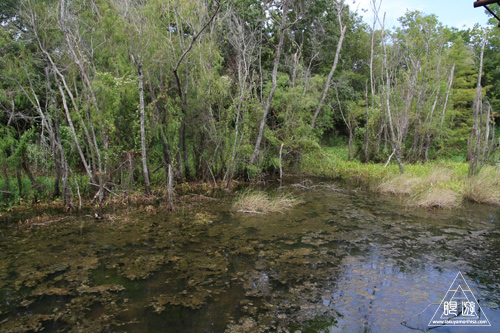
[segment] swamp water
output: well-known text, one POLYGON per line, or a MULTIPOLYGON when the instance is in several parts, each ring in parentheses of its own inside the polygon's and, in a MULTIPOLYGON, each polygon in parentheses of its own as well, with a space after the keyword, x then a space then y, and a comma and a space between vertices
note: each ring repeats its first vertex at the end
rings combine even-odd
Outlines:
POLYGON ((281 213, 254 215, 231 212, 231 197, 223 197, 216 201, 194 201, 181 207, 175 213, 153 212, 126 209, 112 214, 110 219, 98 222, 89 217, 70 217, 47 226, 21 231, 7 220, 0 223, 0 332, 44 331, 49 332, 306 332, 396 332, 429 331, 428 324, 460 270, 481 307, 481 317, 487 316, 491 327, 439 327, 431 332, 499 332, 500 326, 500 209, 482 205, 468 205, 458 210, 436 210, 408 209, 394 197, 384 197, 368 192, 315 183, 307 189, 289 186, 284 189, 298 197, 303 203, 281 213))

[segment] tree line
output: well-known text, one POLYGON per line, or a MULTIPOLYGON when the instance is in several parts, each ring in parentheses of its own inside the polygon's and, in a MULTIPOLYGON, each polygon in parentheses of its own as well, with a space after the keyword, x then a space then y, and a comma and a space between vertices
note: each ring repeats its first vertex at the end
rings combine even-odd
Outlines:
POLYGON ((88 197, 100 205, 111 194, 141 188, 145 195, 151 195, 152 186, 166 186, 174 181, 201 180, 230 186, 232 179, 254 177, 297 165, 305 153, 318 150, 334 138, 345 137, 350 157, 366 163, 388 163, 393 159, 404 173, 404 164, 422 162, 438 158, 463 158, 469 160, 471 174, 477 173, 481 166, 491 160, 497 144, 494 121, 500 104, 500 34, 498 29, 479 27, 460 29, 443 26, 435 15, 411 10, 400 18, 398 27, 388 27, 378 0, 371 1, 372 24, 367 24, 341 0, 230 1, 141 0, 7 0, 0 7, 0 110, 0 166, 3 176, 0 185, 2 204, 11 204, 20 198, 49 196, 62 199, 67 207, 81 206, 82 197, 88 197))

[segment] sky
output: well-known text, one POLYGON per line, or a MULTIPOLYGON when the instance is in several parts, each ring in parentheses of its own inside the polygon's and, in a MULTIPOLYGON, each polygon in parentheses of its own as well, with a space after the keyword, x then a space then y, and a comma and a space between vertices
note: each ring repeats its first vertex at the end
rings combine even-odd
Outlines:
MULTIPOLYGON (((400 26, 397 18, 403 15, 407 10, 418 10, 427 14, 436 14, 440 22, 450 27, 456 27, 460 29, 471 28, 478 22, 481 26, 485 26, 489 17, 485 12, 485 8, 473 8, 474 0, 383 0, 379 14, 382 19, 384 12, 386 13, 386 27, 400 26)), ((373 24, 373 16, 371 8, 371 0, 346 0, 352 10, 357 11, 370 26, 373 24), (363 10, 369 10, 364 13, 363 10)))

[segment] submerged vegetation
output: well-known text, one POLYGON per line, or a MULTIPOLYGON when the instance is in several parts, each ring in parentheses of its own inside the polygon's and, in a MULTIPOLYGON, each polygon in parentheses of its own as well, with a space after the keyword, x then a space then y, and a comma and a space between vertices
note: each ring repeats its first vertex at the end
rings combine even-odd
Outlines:
MULTIPOLYGON (((498 230, 499 212, 493 207, 479 207, 449 211, 406 210, 401 203, 366 191, 343 187, 333 190, 319 178, 303 176, 284 180, 283 189, 303 198, 303 203, 287 210, 284 214, 230 214, 232 193, 217 201, 195 201, 178 206, 175 213, 165 211, 160 214, 144 209, 119 208, 102 222, 83 214, 73 214, 60 219, 47 213, 19 226, 13 216, 12 223, 0 225, 0 332, 203 332, 208 330, 216 332, 286 332, 331 331, 335 325, 339 331, 365 331, 367 326, 376 331, 396 332, 401 330, 401 322, 437 300, 447 289, 458 269, 467 268, 482 292, 481 308, 495 323, 500 318, 498 280, 500 276, 498 230), (484 222, 495 218, 495 223, 484 222)), ((414 320, 415 327, 426 329, 428 320, 414 320)))

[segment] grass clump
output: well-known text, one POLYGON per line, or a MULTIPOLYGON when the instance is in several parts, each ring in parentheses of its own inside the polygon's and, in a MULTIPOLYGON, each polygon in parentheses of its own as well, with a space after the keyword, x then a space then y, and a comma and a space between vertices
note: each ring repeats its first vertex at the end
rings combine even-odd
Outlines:
POLYGON ((401 175, 394 177, 389 177, 385 180, 380 183, 375 189, 378 192, 385 194, 411 194, 413 189, 420 183, 420 179, 415 177, 409 177, 405 174, 401 175))
POLYGON ((463 199, 459 190, 462 186, 456 184, 462 183, 453 170, 445 166, 439 165, 435 165, 429 169, 427 175, 422 175, 418 181, 417 186, 412 189, 411 196, 407 204, 424 208, 445 208, 449 209, 458 207, 463 199))
POLYGON ((487 166, 485 166, 478 175, 471 177, 466 180, 463 193, 463 199, 473 202, 495 205, 500 205, 500 177, 494 168, 487 166))
POLYGON ((233 209, 238 212, 249 213, 264 214, 272 212, 281 212, 285 209, 290 208, 299 203, 299 200, 288 194, 270 195, 265 192, 256 190, 249 190, 244 192, 236 198, 236 200, 233 204, 233 209))
POLYGON ((347 146, 323 147, 319 152, 312 152, 302 158, 301 171, 308 174, 324 175, 342 179, 352 184, 360 185, 379 193, 406 196, 406 201, 409 206, 415 206, 427 208, 454 208, 460 205, 462 201, 467 201, 485 204, 500 205, 500 168, 486 165, 478 175, 469 177, 468 172, 469 164, 463 161, 447 160, 430 161, 425 163, 404 164, 405 173, 401 175, 396 164, 391 162, 387 167, 382 163, 363 163, 358 160, 348 160, 347 155, 347 146))
POLYGON ((433 166, 432 168, 418 167, 408 170, 404 175, 389 176, 375 188, 377 192, 388 194, 405 195, 409 196, 407 202, 408 206, 415 206, 425 208, 454 208, 459 206, 461 201, 461 194, 453 186, 456 181, 452 170, 442 166, 433 166))
POLYGON ((449 209, 459 207, 461 202, 461 198, 460 194, 452 190, 444 188, 436 187, 432 187, 434 188, 427 189, 416 194, 415 196, 411 197, 408 203, 413 206, 416 206, 424 208, 444 208, 449 209))

